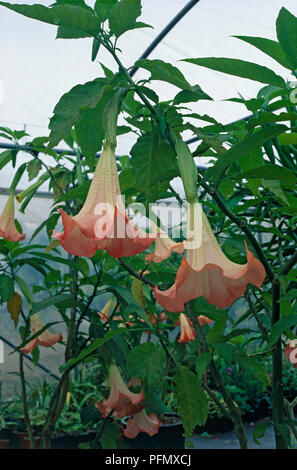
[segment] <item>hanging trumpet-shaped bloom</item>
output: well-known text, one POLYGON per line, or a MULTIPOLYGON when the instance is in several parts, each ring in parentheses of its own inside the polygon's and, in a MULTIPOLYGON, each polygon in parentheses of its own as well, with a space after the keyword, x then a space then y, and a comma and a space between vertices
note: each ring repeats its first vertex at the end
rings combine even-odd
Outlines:
POLYGON ((155 225, 152 221, 151 223, 153 228, 157 236, 155 240, 155 249, 153 253, 146 255, 146 261, 157 263, 159 263, 163 260, 168 258, 172 252, 176 252, 182 254, 184 250, 184 243, 182 242, 177 243, 172 240, 168 235, 168 234, 155 225))
POLYGON ((1 216, 0 217, 0 237, 6 238, 8 240, 14 242, 23 240, 26 236, 18 231, 15 225, 14 218, 14 195, 15 194, 11 193, 7 201, 1 216))
POLYGON ((141 253, 153 242, 156 237, 139 229, 128 217, 121 197, 114 146, 106 142, 98 163, 84 206, 76 216, 70 217, 61 208, 60 210, 65 231, 61 233, 53 232, 53 238, 57 239, 66 251, 74 255, 92 257, 98 249, 105 250, 114 258, 129 256, 141 253))
POLYGON ((105 305, 98 313, 100 317, 100 318, 103 322, 107 322, 110 318, 111 313, 114 308, 116 305, 116 303, 113 297, 111 297, 111 298, 105 305))
POLYGON ((105 418, 113 411, 113 415, 120 418, 125 416, 132 415, 141 411, 144 407, 143 403, 144 399, 143 392, 137 393, 132 393, 124 382, 116 365, 112 364, 109 369, 108 382, 110 389, 109 398, 101 403, 97 401, 96 406, 105 418))
MULTIPOLYGON (((62 334, 60 333, 56 335, 52 333, 47 330, 41 333, 41 334, 31 341, 24 347, 21 349, 23 353, 27 354, 33 351, 36 346, 49 347, 54 345, 58 342, 63 340, 62 334)), ((43 322, 38 314, 33 314, 30 318, 31 333, 33 335, 37 333, 45 326, 43 322)))
POLYGON ((187 241, 185 245, 187 250, 186 258, 183 257, 181 265, 177 273, 174 285, 166 291, 162 291, 155 287, 156 300, 167 310, 173 312, 179 312, 184 310, 184 303, 203 295, 209 303, 221 308, 229 307, 237 298, 242 297, 248 283, 260 287, 265 278, 265 271, 263 266, 248 249, 246 243, 247 263, 243 265, 237 264, 229 260, 222 251, 214 235, 210 225, 199 203, 189 204, 188 212, 187 241))
POLYGON ((178 341, 180 343, 185 343, 194 340, 196 334, 192 324, 191 320, 187 318, 187 317, 184 313, 180 313, 179 320, 181 331, 180 337, 178 341))
MULTIPOLYGON (((178 320, 177 325, 179 324, 181 329, 181 333, 178 342, 183 343, 185 343, 195 339, 196 333, 191 320, 183 313, 181 313, 178 320)), ((197 319, 198 319, 199 324, 202 326, 206 324, 210 324, 212 321, 211 319, 203 315, 199 315, 197 319)))
POLYGON ((128 438, 133 439, 141 432, 147 433, 151 436, 157 434, 162 423, 155 414, 152 413, 148 416, 146 412, 147 411, 143 410, 142 411, 129 418, 127 422, 126 429, 123 430, 123 435, 128 438))

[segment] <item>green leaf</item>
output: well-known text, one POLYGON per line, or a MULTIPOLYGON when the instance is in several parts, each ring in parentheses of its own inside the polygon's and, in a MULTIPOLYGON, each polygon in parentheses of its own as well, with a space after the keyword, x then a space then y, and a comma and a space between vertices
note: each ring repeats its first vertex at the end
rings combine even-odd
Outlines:
POLYGON ((246 171, 241 174, 242 178, 262 178, 268 180, 277 180, 281 181, 283 185, 292 188, 294 188, 297 182, 297 178, 295 174, 287 168, 272 164, 266 163, 265 165, 255 168, 250 169, 246 171))
POLYGON ((0 293, 1 303, 7 301, 11 298, 14 293, 14 284, 12 278, 5 274, 1 274, 0 277, 0 293))
POLYGON ((297 145, 297 133, 292 132, 290 133, 285 133, 278 136, 280 137, 278 137, 280 145, 288 145, 292 144, 293 145, 297 145))
POLYGON ((297 120, 297 114, 292 112, 288 113, 287 112, 283 112, 278 115, 275 114, 271 112, 268 112, 264 111, 257 117, 253 117, 249 119, 247 124, 247 128, 250 129, 258 125, 266 124, 284 121, 292 121, 297 120))
POLYGON ((158 197, 159 193, 168 189, 169 182, 173 177, 178 176, 178 170, 175 156, 170 146, 166 142, 159 139, 158 135, 150 133, 141 136, 131 150, 131 163, 134 176, 134 186, 145 195, 145 202, 154 202, 158 197))
POLYGON ((283 190, 282 189, 279 181, 273 180, 263 179, 262 177, 261 182, 262 186, 268 189, 276 198, 281 200, 284 204, 289 205, 289 203, 283 190))
MULTIPOLYGON (((87 33, 83 33, 85 32, 69 27, 59 26, 57 32, 56 39, 76 39, 81 38, 88 37, 91 36, 87 33)), ((64 5, 66 4, 76 6, 83 8, 87 10, 93 14, 93 12, 92 8, 91 8, 85 4, 84 0, 57 0, 55 4, 51 6, 60 5, 64 5)))
POLYGON ((157 80, 164 81, 170 83, 183 90, 188 90, 195 93, 201 93, 201 88, 197 89, 193 87, 189 84, 180 70, 176 67, 168 63, 158 59, 152 59, 154 60, 146 59, 141 59, 136 62, 135 66, 148 70, 151 74, 150 80, 157 80))
POLYGON ((260 37, 242 36, 232 36, 246 42, 254 46, 275 60, 284 67, 290 69, 290 70, 294 69, 294 66, 288 55, 284 51, 279 43, 273 40, 265 38, 260 37))
POLYGON ((284 7, 280 11, 276 23, 277 36, 280 44, 283 50, 288 56, 295 69, 297 68, 297 56, 296 52, 297 36, 297 18, 292 14, 284 7))
POLYGON ((259 438, 263 438, 265 434, 266 429, 272 426, 272 424, 273 423, 264 421, 257 424, 257 425, 253 432, 253 439, 256 444, 261 445, 261 442, 258 441, 259 438))
POLYGON ((297 314, 293 314, 281 319, 276 323, 275 323, 271 329, 271 331, 269 337, 268 345, 271 346, 277 342, 283 332, 288 329, 294 326, 296 326, 297 322, 297 314))
MULTIPOLYGON (((118 335, 121 334, 126 333, 127 335, 127 329, 125 328, 118 328, 117 330, 109 331, 103 338, 99 338, 92 342, 88 347, 84 348, 81 352, 77 357, 70 360, 67 363, 60 367, 60 371, 62 372, 69 368, 69 367, 73 367, 80 362, 93 353, 99 348, 103 346, 106 342, 118 335)), ((138 329, 142 331, 144 331, 144 329, 143 329, 138 329)), ((138 330, 137 328, 136 330, 132 330, 134 331, 138 331, 138 330)))
POLYGON ((246 137, 239 143, 235 145, 230 149, 220 156, 218 160, 213 167, 206 171, 207 177, 212 178, 216 178, 220 176, 229 166, 239 158, 244 156, 263 144, 270 139, 282 133, 287 126, 281 125, 276 125, 271 127, 265 128, 258 131, 253 134, 246 137))
POLYGON ((166 356, 164 350, 160 347, 156 346, 151 343, 143 343, 133 348, 130 352, 127 358, 127 368, 131 376, 144 379, 149 390, 150 389, 155 389, 160 387, 165 372, 164 367, 166 356))
POLYGON ((93 39, 92 50, 92 54, 91 58, 92 62, 94 62, 96 58, 99 51, 99 50, 101 43, 97 38, 95 38, 93 39))
POLYGON ((117 38, 127 31, 135 28, 137 18, 141 15, 141 0, 120 0, 112 9, 109 18, 109 24, 111 31, 117 38))
POLYGON ((32 160, 28 163, 27 168, 29 181, 37 177, 42 168, 42 165, 40 161, 35 159, 33 160, 32 160))
POLYGON ((213 343, 213 344, 215 347, 220 356, 224 358, 224 359, 227 363, 231 363, 232 359, 232 355, 234 348, 235 347, 231 344, 227 343, 213 343))
POLYGON ((50 136, 48 147, 52 148, 69 135, 72 127, 76 123, 82 118, 82 112, 87 108, 95 109, 104 94, 104 80, 100 79, 95 79, 95 80, 82 84, 76 86, 70 90, 70 91, 63 95, 54 109, 54 113, 50 121, 49 127, 51 131, 50 136))
POLYGON ((235 59, 226 58, 204 57, 206 58, 188 59, 183 60, 187 62, 231 75, 245 78, 267 84, 284 87, 285 83, 284 79, 266 67, 255 64, 251 62, 235 59))
POLYGON ((102 447, 102 449, 116 449, 117 447, 117 440, 119 440, 121 435, 120 432, 120 427, 114 423, 110 422, 107 422, 105 426, 102 434, 100 438, 100 443, 102 447))
POLYGON ((196 361, 196 370, 197 374, 200 379, 202 378, 203 374, 210 362, 212 358, 211 354, 208 352, 204 352, 206 353, 201 353, 198 357, 196 361))
POLYGON ((93 171, 95 166, 95 154, 100 151, 104 137, 104 125, 103 121, 104 115, 104 110, 111 96, 111 92, 107 92, 107 88, 98 103, 94 109, 88 108, 80 111, 80 120, 75 125, 75 129, 78 143, 81 148, 82 152, 86 159, 90 170, 93 171))
POLYGON ((13 152, 10 150, 6 150, 0 154, 0 170, 5 166, 11 161, 13 156, 13 152))
POLYGON ((84 425, 97 424, 102 418, 102 416, 98 409, 93 405, 89 405, 82 407, 80 411, 81 423, 84 425))
POLYGON ((34 303, 34 298, 31 291, 29 287, 23 279, 16 275, 15 276, 15 280, 19 286, 21 290, 29 305, 29 309, 34 303))
POLYGON ((11 4, 4 2, 0 2, 1 5, 11 10, 30 18, 34 19, 57 26, 61 26, 77 30, 89 35, 87 36, 93 36, 98 34, 100 27, 100 23, 96 15, 89 10, 87 10, 78 6, 66 4, 54 6, 49 8, 39 4, 31 5, 11 4))
POLYGON ((30 311, 30 315, 34 315, 33 314, 45 309, 46 308, 53 305, 57 305, 67 303, 67 304, 72 303, 73 303, 73 296, 69 294, 61 294, 49 297, 46 299, 39 302, 35 302, 32 307, 30 311))
POLYGON ((240 366, 244 370, 246 370, 252 373, 256 379, 257 379, 265 386, 270 383, 270 378, 266 369, 266 368, 255 359, 246 355, 245 353, 241 352, 233 351, 233 358, 240 366))
POLYGON ((118 0, 96 0, 95 4, 94 9, 100 22, 102 22, 102 23, 108 19, 111 11, 112 9, 116 4, 118 0))
POLYGON ((181 365, 178 369, 177 374, 174 378, 174 382, 176 383, 176 393, 178 412, 182 419, 185 432, 185 437, 190 437, 196 425, 203 426, 207 420, 208 412, 208 399, 202 387, 199 378, 187 367, 181 365))
POLYGON ((197 102, 199 100, 212 100, 212 98, 208 95, 201 89, 199 85, 194 85, 193 87, 192 85, 192 90, 183 90, 178 93, 175 97, 173 101, 173 104, 177 105, 183 103, 193 102, 197 102))

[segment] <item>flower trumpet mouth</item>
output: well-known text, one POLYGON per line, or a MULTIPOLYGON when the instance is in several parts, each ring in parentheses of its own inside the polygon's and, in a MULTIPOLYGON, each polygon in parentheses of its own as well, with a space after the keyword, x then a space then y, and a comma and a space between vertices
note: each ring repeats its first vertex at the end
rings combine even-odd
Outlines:
POLYGON ((105 250, 115 258, 135 255, 143 252, 155 239, 156 235, 148 233, 137 227, 127 215, 120 191, 114 147, 106 142, 97 166, 85 203, 79 213, 72 218, 61 209, 62 220, 64 227, 64 232, 60 233, 54 231, 53 235, 69 253, 78 256, 92 257, 98 249, 105 250))
POLYGON ((155 287, 156 298, 162 307, 171 312, 180 312, 184 310, 184 304, 193 299, 203 296, 211 304, 221 308, 229 307, 235 300, 243 295, 249 282, 259 288, 265 279, 265 270, 263 266, 248 249, 246 242, 245 243, 247 258, 247 263, 243 265, 235 263, 228 259, 219 246, 208 220, 199 203, 189 204, 188 211, 188 220, 187 239, 190 240, 190 244, 185 243, 186 251, 186 257, 182 256, 182 261, 176 276, 175 282, 167 291, 162 291, 155 287))

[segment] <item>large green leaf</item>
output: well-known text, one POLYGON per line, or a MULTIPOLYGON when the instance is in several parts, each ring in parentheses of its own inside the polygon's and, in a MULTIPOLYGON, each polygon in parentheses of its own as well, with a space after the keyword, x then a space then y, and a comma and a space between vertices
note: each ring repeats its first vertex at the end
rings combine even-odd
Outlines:
POLYGON ((109 24, 111 31, 117 38, 127 31, 133 29, 137 27, 136 22, 137 18, 141 15, 141 0, 120 0, 112 9, 109 18, 109 24))
POLYGON ((73 302, 73 296, 69 294, 60 294, 58 295, 49 297, 46 299, 39 302, 35 302, 32 307, 30 311, 30 315, 31 315, 45 309, 49 307, 49 306, 62 304, 66 303, 73 302))
POLYGON ((278 115, 271 112, 263 111, 256 117, 251 117, 248 121, 248 122, 247 126, 249 130, 258 125, 279 122, 292 121, 297 120, 297 114, 292 112, 282 112, 278 115))
MULTIPOLYGON (((103 338, 99 338, 92 342, 88 347, 84 348, 81 352, 76 358, 70 359, 67 363, 60 367, 60 370, 63 371, 71 367, 71 368, 75 365, 82 361, 93 353, 99 348, 103 346, 106 342, 120 334, 127 334, 127 328, 117 328, 119 329, 107 332, 103 338)), ((142 332, 145 330, 142 328, 140 329, 133 329, 133 331, 138 332, 142 332)))
POLYGON ((297 182, 297 176, 287 168, 272 164, 267 163, 264 165, 256 168, 250 169, 242 173, 241 176, 244 178, 263 178, 269 180, 279 180, 286 186, 294 188, 297 182))
POLYGON ((290 69, 294 68, 293 64, 289 57, 284 51, 278 42, 270 39, 260 37, 242 36, 233 36, 252 45, 266 54, 271 57, 279 63, 286 68, 290 69))
POLYGON ((82 32, 91 36, 97 35, 100 28, 100 23, 95 14, 91 11, 76 5, 63 4, 54 6, 50 8, 39 4, 32 5, 20 4, 11 4, 4 2, 0 2, 1 5, 11 10, 30 18, 34 19, 57 26, 61 26, 82 32))
POLYGON ((49 146, 51 148, 58 144, 63 139, 67 137, 70 133, 72 126, 82 118, 82 113, 87 108, 95 109, 96 107, 103 96, 105 90, 104 87, 104 81, 101 79, 95 79, 95 80, 82 84, 76 86, 61 97, 54 109, 54 113, 50 121, 49 127, 51 131, 50 133, 49 146))
POLYGON ((237 59, 209 57, 204 57, 206 58, 188 59, 183 60, 187 62, 214 70, 235 76, 245 78, 259 82, 283 87, 285 83, 284 79, 266 67, 250 62, 237 59))
POLYGON ((239 158, 249 153, 258 147, 263 145, 267 141, 272 138, 282 133, 287 127, 283 125, 276 125, 271 127, 265 128, 258 131, 253 134, 246 137, 239 143, 235 145, 230 149, 222 155, 220 157, 213 167, 206 171, 207 177, 216 178, 220 176, 229 166, 239 158))
POLYGON ((151 343, 143 343, 132 349, 127 358, 127 366, 129 374, 134 377, 144 379, 148 389, 154 389, 159 387, 164 376, 164 367, 166 356, 164 350, 160 347, 156 346, 151 343))
POLYGON ((257 379, 265 386, 270 383, 270 379, 267 371, 265 367, 261 364, 254 358, 247 356, 245 353, 241 352, 233 351, 233 358, 240 366, 244 370, 248 371, 253 374, 256 379, 257 379))
POLYGON ((82 152, 88 163, 90 170, 93 171, 95 164, 95 156, 98 151, 100 151, 104 137, 104 126, 103 122, 104 110, 111 95, 110 91, 109 93, 104 93, 95 108, 88 108, 80 111, 80 120, 75 124, 75 128, 78 144, 80 145, 82 152))
MULTIPOLYGON (((59 39, 76 39, 80 38, 89 37, 89 33, 86 33, 82 31, 75 29, 71 27, 59 26, 57 31, 57 35, 56 38, 59 39)), ((67 4, 77 6, 89 11, 93 14, 93 9, 86 5, 86 4, 84 0, 57 0, 55 4, 51 6, 59 5, 63 5, 67 4)))
POLYGON ((0 170, 5 166, 12 160, 13 156, 13 151, 9 150, 6 150, 0 154, 0 170))
POLYGON ((279 141, 280 145, 287 145, 291 144, 293 145, 297 145, 297 133, 291 132, 290 133, 286 133, 279 135, 279 141))
POLYGON ((276 27, 278 39, 281 46, 283 50, 289 57, 291 62, 296 69, 297 67, 297 18, 284 7, 280 11, 276 23, 276 27))
POLYGON ((119 0, 96 0, 95 4, 94 9, 101 23, 107 20, 112 9, 116 4, 119 0))
POLYGON ((171 148, 165 141, 161 141, 156 133, 149 133, 140 137, 134 146, 131 151, 131 163, 134 174, 135 182, 135 187, 145 195, 145 202, 153 202, 157 199, 160 192, 166 190, 171 179, 179 175, 175 156, 171 148))
POLYGON ((201 93, 201 89, 196 90, 189 84, 180 70, 176 67, 171 64, 158 59, 152 59, 154 60, 146 59, 142 59, 137 61, 135 65, 141 68, 148 70, 151 74, 150 80, 157 80, 164 81, 170 83, 183 90, 188 90, 192 92, 196 91, 201 93))
POLYGON ((270 346, 276 343, 283 332, 287 329, 297 325, 297 314, 293 314, 281 319, 276 323, 275 323, 271 329, 271 331, 269 337, 269 343, 268 343, 270 346))
POLYGON ((185 437, 190 437, 196 425, 197 426, 203 426, 207 420, 208 412, 208 399, 203 389, 199 379, 188 367, 180 366, 177 371, 177 375, 173 378, 176 385, 176 395, 178 408, 178 412, 181 417, 185 431, 185 437))
POLYGON ((13 294, 14 292, 14 285, 13 281, 11 277, 5 274, 1 274, 0 277, 0 294, 1 302, 4 302, 9 300, 13 294))

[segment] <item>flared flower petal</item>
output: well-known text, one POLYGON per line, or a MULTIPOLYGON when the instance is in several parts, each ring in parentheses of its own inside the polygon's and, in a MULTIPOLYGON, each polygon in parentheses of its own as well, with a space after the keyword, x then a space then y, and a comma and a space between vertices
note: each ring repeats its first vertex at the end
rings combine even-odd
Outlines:
POLYGON ((247 263, 243 265, 237 264, 229 260, 222 251, 213 233, 209 223, 204 213, 198 206, 195 216, 196 221, 193 223, 194 228, 194 236, 186 242, 187 252, 187 258, 182 257, 182 262, 176 276, 175 283, 167 291, 160 291, 156 286, 155 291, 157 301, 167 310, 173 312, 179 312, 183 311, 185 302, 203 296, 209 303, 221 308, 229 307, 235 300, 243 295, 249 282, 254 285, 260 287, 265 278, 265 271, 263 266, 248 249, 245 241, 247 257, 247 263), (196 222, 200 218, 200 223, 196 222))
POLYGON ((135 255, 144 251, 154 240, 157 236, 145 232, 137 227, 128 217, 121 197, 114 147, 106 143, 99 160, 96 169, 84 206, 76 216, 71 217, 61 210, 64 233, 53 232, 53 238, 57 238, 65 250, 74 255, 92 257, 98 249, 105 250, 115 258, 135 255))
POLYGON ((187 316, 183 313, 181 313, 179 317, 179 321, 181 329, 181 332, 180 337, 178 341, 180 343, 186 343, 195 339, 195 331, 192 324, 191 320, 187 318, 187 316))
MULTIPOLYGON (((157 263, 159 263, 166 259, 170 256, 172 252, 176 252, 183 255, 184 249, 184 242, 178 242, 180 243, 175 242, 170 238, 166 232, 155 226, 155 232, 157 233, 157 237, 155 240, 155 249, 153 253, 146 255, 146 261, 157 263)), ((153 226, 156 225, 152 223, 153 226)))
POLYGON ((162 423, 155 414, 151 413, 150 415, 147 415, 146 411, 142 410, 141 412, 136 414, 128 419, 126 427, 123 431, 123 435, 127 438, 133 439, 141 432, 147 433, 148 435, 152 436, 158 433, 160 427, 162 423))
MULTIPOLYGON (((54 345, 58 342, 63 340, 63 337, 61 333, 59 333, 56 335, 52 333, 46 330, 36 338, 30 342, 23 348, 20 349, 26 354, 31 353, 35 348, 37 346, 49 347, 54 345)), ((38 314, 33 314, 30 318, 31 331, 32 335, 38 333, 44 326, 43 322, 38 314)))
POLYGON ((14 218, 14 195, 10 194, 3 211, 0 217, 0 237, 6 238, 8 240, 14 242, 24 240, 25 234, 19 233, 15 225, 14 218))
POLYGON ((144 407, 143 400, 144 402, 144 396, 142 391, 139 393, 132 393, 124 382, 116 365, 112 364, 109 369, 108 384, 110 388, 110 393, 108 399, 103 401, 102 403, 98 402, 95 404, 104 417, 107 417, 111 411, 113 411, 113 415, 118 418, 134 414, 140 412, 144 407))

